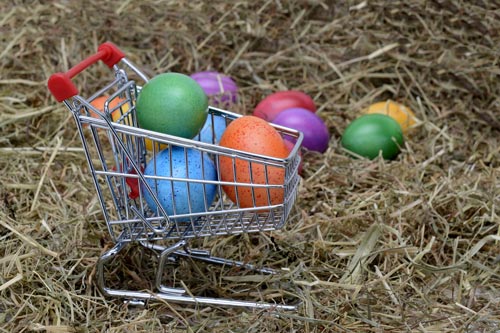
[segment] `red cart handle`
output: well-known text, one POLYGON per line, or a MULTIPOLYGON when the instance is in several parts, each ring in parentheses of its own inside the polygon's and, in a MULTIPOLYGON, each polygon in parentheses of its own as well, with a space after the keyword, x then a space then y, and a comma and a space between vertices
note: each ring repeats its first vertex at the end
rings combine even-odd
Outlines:
POLYGON ((57 101, 61 102, 78 94, 78 89, 71 80, 75 76, 91 65, 101 60, 103 62, 109 67, 111 68, 126 56, 117 46, 110 42, 105 42, 98 47, 98 52, 95 54, 85 59, 73 67, 65 73, 53 73, 48 80, 48 88, 57 101))

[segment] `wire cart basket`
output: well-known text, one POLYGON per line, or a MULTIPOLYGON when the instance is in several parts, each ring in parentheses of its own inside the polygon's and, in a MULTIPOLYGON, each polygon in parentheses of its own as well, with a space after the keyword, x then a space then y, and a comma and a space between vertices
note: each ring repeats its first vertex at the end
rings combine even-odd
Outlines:
MULTIPOLYGON (((123 52, 111 42, 100 44, 97 52, 64 73, 55 73, 48 79, 48 88, 58 102, 63 102, 73 115, 110 237, 115 245, 99 258, 96 269, 96 285, 105 296, 116 297, 142 304, 149 300, 157 299, 169 302, 271 309, 294 310, 298 305, 292 305, 194 296, 184 289, 163 284, 163 275, 168 262, 183 258, 190 258, 210 263, 243 268, 267 274, 277 274, 275 270, 268 268, 258 268, 247 263, 211 256, 209 251, 188 248, 189 240, 194 238, 269 231, 281 229, 287 220, 297 195, 300 178, 298 174, 300 160, 299 151, 303 133, 287 128, 273 125, 280 134, 295 139, 296 143, 286 158, 269 157, 219 146, 215 141, 205 142, 198 136, 192 139, 187 139, 139 128, 136 116, 135 103, 142 86, 148 82, 148 77, 126 58, 123 52), (116 258, 131 243, 155 252, 157 260, 154 282, 155 290, 143 291, 115 289, 108 286, 105 276, 105 266, 116 258), (284 173, 284 183, 271 185, 267 176, 265 182, 255 182, 221 181, 219 166, 223 158, 232 160, 233 165, 238 161, 245 161, 250 169, 260 167, 267 171, 277 169, 284 173), (215 180, 203 175, 195 179, 187 172, 159 172, 156 158, 164 151, 170 151, 181 150, 187 167, 191 158, 201 159, 201 168, 209 160, 216 168, 217 176, 215 180), (71 78, 100 60, 114 72, 113 80, 88 98, 81 97, 71 78), (224 186, 248 189, 254 198, 257 192, 264 193, 270 198, 270 191, 283 191, 283 201, 276 204, 269 199, 267 206, 255 205, 250 207, 241 207, 238 197, 234 202, 228 199, 224 191, 224 186), (176 210, 177 201, 172 194, 173 214, 163 207, 155 185, 164 181, 168 187, 181 187, 186 190, 188 211, 176 210), (215 198, 212 203, 204 198, 201 211, 192 207, 191 200, 195 196, 204 196, 208 190, 215 191, 215 198), (102 111, 91 103, 100 96, 107 96, 102 111), (153 173, 144 171, 149 162, 154 164, 153 173), (146 197, 156 204, 156 210, 146 203, 146 197), (137 78, 138 84, 128 76, 137 78), (165 246, 162 241, 172 241, 165 246)), ((212 120, 212 134, 216 119, 222 119, 228 124, 242 115, 209 106, 208 115, 212 120)))

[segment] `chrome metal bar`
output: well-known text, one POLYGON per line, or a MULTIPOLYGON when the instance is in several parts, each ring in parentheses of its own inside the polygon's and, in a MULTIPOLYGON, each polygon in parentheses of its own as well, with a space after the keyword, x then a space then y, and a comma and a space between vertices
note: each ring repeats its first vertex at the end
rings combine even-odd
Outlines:
POLYGON ((129 299, 135 302, 139 300, 147 301, 152 300, 162 300, 167 302, 171 302, 189 304, 194 304, 218 306, 237 307, 242 307, 258 309, 279 310, 296 311, 299 305, 287 305, 271 303, 259 302, 242 301, 226 299, 222 299, 203 297, 195 297, 184 295, 179 295, 164 293, 149 293, 124 290, 106 289, 106 294, 110 296, 129 299))
POLYGON ((109 289, 105 287, 104 270, 104 265, 109 262, 113 259, 124 249, 127 243, 119 242, 115 244, 115 246, 103 254, 99 259, 97 263, 96 276, 97 274, 97 285, 101 292, 106 295, 111 296, 108 292, 109 289))
POLYGON ((178 249, 186 245, 186 240, 182 240, 170 247, 165 247, 162 251, 159 257, 159 261, 157 269, 155 282, 155 286, 161 293, 170 294, 185 294, 186 291, 184 289, 168 287, 162 284, 162 279, 166 260, 167 260, 170 255, 178 249))
POLYGON ((188 257, 197 260, 225 266, 238 267, 261 273, 266 274, 273 275, 277 274, 277 271, 273 269, 265 267, 259 268, 251 264, 246 263, 241 261, 238 261, 212 256, 208 253, 208 255, 204 254, 200 254, 192 251, 187 252, 184 250, 179 250, 172 253, 178 256, 187 258, 188 257))
MULTIPOLYGON (((187 246, 187 241, 184 240, 184 245, 177 247, 180 248, 184 248, 184 250, 177 250, 169 252, 168 254, 185 258, 192 258, 192 259, 206 262, 216 264, 233 267, 238 267, 261 273, 265 274, 274 275, 279 273, 275 270, 270 268, 265 267, 259 268, 251 264, 246 263, 241 261, 232 260, 219 257, 211 256, 210 251, 205 250, 193 249, 189 249, 187 246)), ((151 243, 152 242, 141 241, 140 244, 145 247, 151 249, 162 252, 166 250, 167 248, 160 245, 151 243)), ((183 243, 181 241, 175 245, 183 243)))

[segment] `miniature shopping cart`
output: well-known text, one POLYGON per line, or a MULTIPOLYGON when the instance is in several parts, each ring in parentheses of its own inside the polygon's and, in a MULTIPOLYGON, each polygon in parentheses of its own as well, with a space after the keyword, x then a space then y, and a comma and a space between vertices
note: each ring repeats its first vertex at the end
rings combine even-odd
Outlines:
MULTIPOLYGON (((281 135, 296 142, 287 158, 274 158, 222 147, 213 142, 204 142, 198 138, 188 139, 141 129, 138 125, 135 109, 135 102, 142 86, 149 78, 129 61, 114 44, 107 42, 99 46, 97 53, 84 60, 65 73, 56 73, 49 78, 48 85, 49 89, 58 102, 63 102, 74 117, 107 227, 114 246, 99 258, 96 271, 98 288, 105 296, 114 296, 138 303, 156 299, 172 302, 271 309, 296 309, 295 305, 278 304, 194 296, 186 289, 163 284, 164 271, 170 262, 183 257, 233 267, 240 267, 267 274, 276 274, 275 270, 256 267, 246 263, 211 256, 209 251, 190 249, 187 242, 194 238, 269 231, 283 228, 296 198, 300 178, 298 174, 300 159, 298 152, 302 139, 301 132, 278 126, 274 126, 281 135), (210 179, 192 179, 187 174, 173 177, 143 172, 148 162, 155 159, 164 147, 198 151, 205 158, 210 158, 217 167, 221 158, 247 161, 249 168, 257 166, 284 170, 284 184, 226 182, 210 179), (104 274, 106 265, 110 264, 130 243, 152 251, 157 259, 154 281, 155 290, 143 291, 111 288, 104 274), (214 202, 205 202, 205 210, 180 214, 168 214, 161 204, 155 187, 151 185, 153 180, 187 185, 189 196, 201 196, 208 185, 217 187, 214 202), (71 78, 100 60, 114 71, 114 80, 88 98, 81 97, 71 78), (251 189, 252 193, 258 189, 283 191, 283 202, 268 205, 241 208, 238 201, 234 202, 228 199, 223 190, 223 186, 241 186, 251 189), (100 96, 107 96, 102 111, 91 103, 100 96), (157 209, 151 209, 144 200, 147 194, 157 205, 157 209), (188 190, 196 184, 200 190, 188 190)), ((228 124, 240 115, 210 106, 207 113, 215 125, 215 118, 221 118, 228 124)))

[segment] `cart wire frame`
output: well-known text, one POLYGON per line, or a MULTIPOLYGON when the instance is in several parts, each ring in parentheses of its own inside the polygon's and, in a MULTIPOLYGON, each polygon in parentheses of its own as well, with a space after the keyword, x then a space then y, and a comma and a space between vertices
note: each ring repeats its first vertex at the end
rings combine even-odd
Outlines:
POLYGON ((245 263, 211 256, 208 251, 190 250, 187 246, 188 238, 229 235, 277 230, 284 226, 296 199, 300 178, 298 172, 300 161, 299 151, 303 136, 301 132, 277 125, 271 124, 284 138, 293 140, 295 144, 286 158, 271 157, 219 146, 216 141, 214 124, 217 117, 223 119, 227 125, 242 115, 225 110, 209 106, 207 112, 212 121, 210 142, 199 134, 194 138, 188 139, 143 129, 138 126, 135 105, 141 86, 129 78, 129 74, 137 76, 143 85, 148 82, 148 77, 132 64, 114 44, 107 42, 100 45, 96 54, 86 59, 65 73, 56 73, 49 78, 48 86, 54 97, 71 111, 74 118, 109 233, 116 246, 102 255, 98 263, 98 287, 104 294, 142 302, 154 298, 177 302, 273 309, 295 309, 297 306, 188 296, 185 290, 166 286, 161 283, 165 261, 175 257, 186 257, 225 265, 243 267, 268 274, 277 273, 271 269, 255 267, 245 263), (156 277, 157 293, 107 289, 104 277, 104 265, 117 256, 127 245, 133 242, 158 252, 159 265, 156 277), (74 76, 100 60, 114 71, 114 80, 88 98, 81 97, 71 80, 74 76), (183 150, 186 171, 181 175, 173 171, 172 162, 166 176, 157 174, 157 157, 164 148, 172 159, 172 149, 183 150), (235 175, 236 161, 243 161, 248 168, 251 182, 222 181, 219 167, 221 158, 231 159, 235 175), (160 182, 171 188, 172 212, 167 212, 158 196, 160 182), (199 156, 202 171, 200 179, 189 175, 189 156, 199 156), (240 208, 238 195, 240 189, 249 189, 252 196, 253 207, 240 208), (188 211, 179 211, 174 189, 186 189, 188 211), (271 184, 268 178, 269 172, 282 172, 284 176, 283 184, 271 184), (265 182, 252 181, 252 173, 253 168, 264 168, 265 182), (207 163, 214 165, 217 175, 216 179, 208 179, 203 169, 207 163), (267 206, 256 205, 256 191, 267 194, 267 206), (224 187, 234 187, 236 195, 235 203, 229 200, 224 191, 224 187), (100 96, 107 96, 103 111, 91 103, 100 96), (203 196, 203 209, 193 209, 192 200, 196 196, 203 196), (283 202, 272 203, 271 191, 282 193, 283 202), (175 244, 167 247, 155 244, 155 240, 176 240, 175 244), (207 191, 216 189, 213 202, 207 201, 207 191), (153 175, 143 172, 149 163, 153 163, 153 175), (157 207, 150 207, 144 198, 147 194, 157 207))

